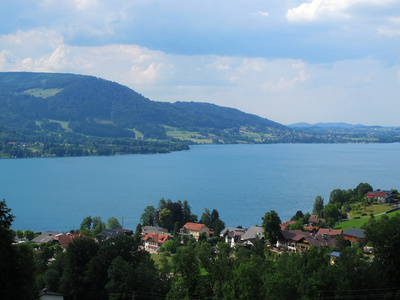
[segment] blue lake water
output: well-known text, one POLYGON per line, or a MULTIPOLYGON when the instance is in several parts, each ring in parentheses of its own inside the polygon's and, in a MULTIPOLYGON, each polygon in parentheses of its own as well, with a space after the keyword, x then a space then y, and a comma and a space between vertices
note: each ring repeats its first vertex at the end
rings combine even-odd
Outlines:
POLYGON ((311 211, 315 197, 321 195, 328 202, 330 192, 334 189, 353 189, 361 182, 367 182, 375 188, 400 188, 399 176, 400 164, 400 144, 278 144, 274 145, 218 145, 192 146, 190 151, 150 155, 131 155, 104 157, 51 158, 25 159, 0 159, 0 197, 5 198, 8 206, 16 217, 12 229, 43 231, 48 230, 67 230, 79 228, 82 219, 87 216, 101 216, 105 222, 112 215, 121 220, 123 215, 125 228, 135 229, 144 209, 148 204, 157 207, 159 199, 188 200, 193 212, 200 217, 205 207, 218 210, 227 226, 244 226, 261 225, 261 218, 267 211, 276 210, 282 220, 288 220, 298 210, 311 211))

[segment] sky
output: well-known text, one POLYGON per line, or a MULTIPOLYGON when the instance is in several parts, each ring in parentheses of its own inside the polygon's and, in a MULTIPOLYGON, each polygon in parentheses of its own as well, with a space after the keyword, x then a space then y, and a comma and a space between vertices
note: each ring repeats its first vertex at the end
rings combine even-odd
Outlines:
POLYGON ((0 72, 17 71, 71 73, 96 76, 125 85, 154 101, 189 101, 206 102, 239 109, 286 125, 295 123, 340 122, 369 125, 400 126, 400 0, 189 0, 0 0, 0 72))

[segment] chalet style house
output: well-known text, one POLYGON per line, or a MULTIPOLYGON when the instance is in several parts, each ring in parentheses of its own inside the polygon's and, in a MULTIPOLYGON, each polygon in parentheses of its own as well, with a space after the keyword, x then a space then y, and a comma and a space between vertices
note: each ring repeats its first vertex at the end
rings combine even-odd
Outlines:
MULTIPOLYGON (((307 250, 312 247, 335 247, 335 235, 330 235, 325 233, 321 234, 313 234, 308 232, 304 232, 300 230, 285 230, 280 233, 277 244, 278 248, 282 247, 286 247, 290 251, 294 251, 294 252, 307 250)), ((341 235, 341 229, 339 233, 341 235)))
POLYGON ((347 230, 343 232, 343 236, 346 240, 350 241, 351 245, 354 245, 357 241, 359 239, 363 242, 365 243, 366 239, 365 240, 364 230, 352 227, 347 230))
POLYGON ((378 189, 378 190, 370 192, 369 191, 366 195, 367 198, 372 199, 373 199, 374 202, 387 203, 389 202, 393 195, 393 191, 391 190, 382 190, 378 189))
POLYGON ((166 242, 171 239, 171 236, 158 233, 149 233, 143 238, 144 244, 144 249, 149 252, 152 253, 158 253, 159 250, 162 245, 166 242))
POLYGON ((209 238, 210 234, 210 231, 208 227, 204 224, 188 222, 180 229, 180 233, 183 235, 187 235, 193 237, 197 240, 199 239, 200 235, 204 233, 207 238, 209 238))

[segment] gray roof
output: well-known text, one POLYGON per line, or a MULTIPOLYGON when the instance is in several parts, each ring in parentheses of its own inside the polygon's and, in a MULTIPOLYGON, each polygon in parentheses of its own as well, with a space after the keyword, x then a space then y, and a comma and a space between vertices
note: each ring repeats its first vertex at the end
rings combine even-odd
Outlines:
POLYGON ((128 235, 132 235, 133 233, 133 231, 132 230, 122 229, 107 229, 103 231, 98 234, 101 235, 108 237, 114 237, 119 236, 119 235, 124 233, 128 235))
POLYGON ((149 233, 166 234, 168 233, 168 230, 160 227, 150 226, 143 226, 142 229, 143 235, 147 235, 149 233))
POLYGON ((38 236, 33 239, 32 238, 32 242, 38 243, 38 244, 42 243, 51 242, 53 241, 56 235, 62 234, 62 233, 51 231, 47 231, 38 236))
POLYGON ((261 239, 262 238, 264 238, 263 228, 261 227, 251 226, 251 228, 250 226, 242 237, 242 241, 243 240, 255 239, 257 237, 261 239))
POLYGON ((335 245, 335 239, 330 237, 331 236, 322 236, 314 235, 316 236, 310 235, 306 235, 305 238, 311 246, 317 247, 321 246, 330 247, 334 247, 335 245))
POLYGON ((230 227, 226 227, 220 234, 220 236, 224 236, 227 233, 234 232, 235 234, 235 231, 238 235, 242 234, 242 235, 248 230, 246 229, 230 227))
POLYGON ((347 235, 353 237, 360 238, 364 238, 364 230, 356 228, 350 228, 344 232, 343 231, 343 235, 347 235))

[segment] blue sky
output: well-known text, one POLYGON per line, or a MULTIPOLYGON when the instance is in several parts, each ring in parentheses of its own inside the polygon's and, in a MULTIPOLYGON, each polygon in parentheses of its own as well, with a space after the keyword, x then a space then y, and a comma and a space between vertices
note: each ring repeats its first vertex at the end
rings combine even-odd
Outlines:
POLYGON ((345 122, 354 124, 400 126, 400 0, 274 0, 254 1, 220 0, 214 1, 142 0, 1 0, 0 5, 0 71, 65 72, 97 76, 126 85, 152 100, 161 101, 197 101, 232 107, 285 124, 300 122, 345 122))

